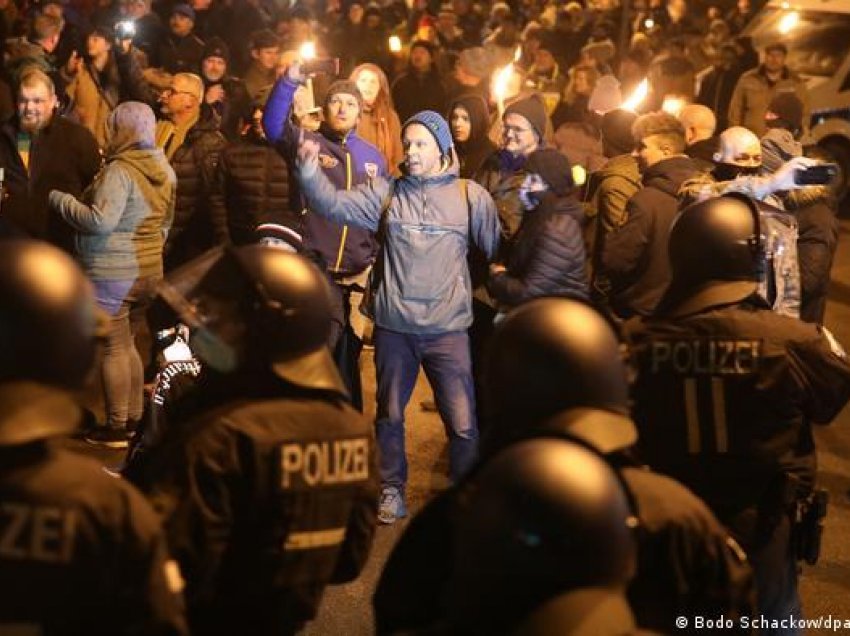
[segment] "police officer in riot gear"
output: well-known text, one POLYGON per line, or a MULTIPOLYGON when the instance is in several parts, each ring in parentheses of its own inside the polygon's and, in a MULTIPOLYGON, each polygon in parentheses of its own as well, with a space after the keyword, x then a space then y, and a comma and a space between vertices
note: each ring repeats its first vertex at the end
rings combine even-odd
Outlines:
MULTIPOLYGON (((640 627, 665 632, 673 631, 678 616, 723 614, 732 618, 752 613, 752 576, 743 554, 705 505, 686 488, 666 477, 650 472, 632 457, 638 433, 629 417, 629 393, 627 375, 617 338, 606 320, 589 306, 576 300, 549 298, 534 301, 515 310, 497 327, 485 367, 485 403, 491 424, 481 446, 483 465, 510 445, 539 436, 578 440, 603 454, 624 482, 640 525, 637 575, 628 588, 628 597, 640 627)), ((431 502, 409 525, 386 565, 374 599, 378 630, 385 633, 427 625, 441 614, 446 581, 451 574, 451 564, 434 555, 453 552, 451 524, 458 496, 454 490, 431 502)))
MULTIPOLYGON (((636 628, 625 597, 625 589, 634 572, 636 563, 635 520, 621 482, 603 458, 583 445, 557 438, 542 438, 514 444, 493 457, 462 487, 459 493, 453 541, 455 546, 452 578, 448 587, 446 618, 450 632, 461 634, 521 633, 529 628, 524 624, 537 608, 564 593, 594 590, 592 594, 574 596, 569 609, 575 625, 581 624, 588 634, 624 634, 636 628)), ((570 633, 561 620, 562 634, 570 633)))
POLYGON ((151 454, 141 482, 165 518, 169 542, 186 576, 190 623, 194 634, 292 634, 316 614, 325 584, 350 580, 358 575, 368 555, 376 522, 378 486, 372 425, 350 406, 344 386, 326 347, 330 321, 329 291, 322 272, 298 255, 262 245, 215 249, 171 273, 161 284, 160 295, 191 330, 191 347, 205 366, 198 383, 169 413, 173 435, 151 454))
POLYGON ((82 415, 70 392, 81 388, 94 364, 98 338, 103 335, 91 286, 71 259, 58 250, 44 243, 27 240, 0 241, 0 474, 0 633, 60 635, 186 634, 177 564, 167 558, 165 538, 156 515, 142 495, 125 482, 109 477, 97 463, 59 447, 58 440, 75 432, 82 415))
MULTIPOLYGON (((692 205, 680 213, 671 230, 669 249, 673 278, 655 317, 629 326, 629 337, 639 369, 634 391, 634 416, 640 432, 640 452, 652 467, 682 481, 704 499, 746 549, 755 570, 759 612, 768 621, 800 616, 797 588, 797 558, 793 544, 810 542, 817 526, 793 528, 792 519, 813 493, 817 467, 811 423, 830 423, 850 398, 850 369, 844 351, 826 329, 772 313, 755 293, 763 260, 763 237, 755 204, 741 195, 726 195, 692 205)), ((795 633, 768 622, 766 632, 795 633)))

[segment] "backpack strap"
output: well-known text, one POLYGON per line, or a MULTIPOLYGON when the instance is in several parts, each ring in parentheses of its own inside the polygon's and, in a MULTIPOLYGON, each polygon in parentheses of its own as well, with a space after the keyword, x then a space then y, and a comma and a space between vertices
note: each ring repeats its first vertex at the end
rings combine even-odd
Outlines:
POLYGON ((467 211, 467 242, 471 244, 472 230, 472 218, 471 202, 469 196, 469 180, 464 178, 458 178, 457 182, 461 190, 462 195, 467 211))

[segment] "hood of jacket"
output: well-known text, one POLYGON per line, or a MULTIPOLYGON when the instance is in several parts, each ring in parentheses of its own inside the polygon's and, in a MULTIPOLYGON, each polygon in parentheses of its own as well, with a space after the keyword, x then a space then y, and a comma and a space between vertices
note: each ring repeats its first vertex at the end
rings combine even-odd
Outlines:
POLYGON ((651 166, 643 173, 642 180, 644 186, 655 188, 671 196, 676 197, 683 182, 699 173, 699 168, 690 157, 679 155, 664 159, 651 166))
POLYGON ((148 105, 141 102, 130 101, 119 104, 109 115, 107 121, 107 136, 108 140, 106 153, 108 159, 129 150, 156 148, 155 137, 156 119, 152 110, 148 105))
POLYGON ((126 164, 138 170, 153 187, 162 187, 174 180, 173 172, 161 148, 148 148, 138 149, 129 149, 113 157, 108 160, 126 164))

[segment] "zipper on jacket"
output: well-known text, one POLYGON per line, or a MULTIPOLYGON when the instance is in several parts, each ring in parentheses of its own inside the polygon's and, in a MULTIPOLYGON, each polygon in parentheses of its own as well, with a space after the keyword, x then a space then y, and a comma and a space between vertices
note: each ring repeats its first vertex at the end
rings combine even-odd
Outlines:
MULTIPOLYGON (((338 272, 341 266, 346 241, 348 232, 348 225, 344 225, 343 228, 336 262, 333 268, 334 272, 338 272)), ((342 142, 345 152, 346 184, 346 190, 350 190, 352 185, 352 177, 351 154, 342 142)))

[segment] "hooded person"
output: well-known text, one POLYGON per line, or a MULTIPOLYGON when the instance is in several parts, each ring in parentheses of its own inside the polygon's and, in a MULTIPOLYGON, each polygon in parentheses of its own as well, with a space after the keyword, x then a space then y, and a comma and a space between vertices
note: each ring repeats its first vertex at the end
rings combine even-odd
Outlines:
POLYGON ((127 447, 127 434, 142 417, 143 405, 142 363, 134 342, 134 336, 142 324, 143 316, 154 287, 163 274, 163 243, 173 217, 176 195, 176 176, 162 150, 155 146, 155 115, 148 105, 138 102, 123 102, 109 116, 107 122, 106 164, 80 200, 69 194, 54 190, 50 194, 50 205, 75 231, 74 243, 77 259, 94 284, 98 303, 110 316, 107 344, 101 366, 106 404, 107 418, 104 426, 93 429, 87 436, 88 441, 118 448, 127 447))
MULTIPOLYGON (((827 292, 839 234, 839 223, 836 214, 836 203, 828 185, 812 186, 780 194, 782 203, 786 210, 794 214, 798 224, 797 250, 799 261, 801 293, 800 317, 803 321, 823 324, 827 292)), ((781 93, 772 100, 765 117, 768 130, 761 139, 762 155, 762 174, 772 174, 779 170, 784 163, 803 155, 803 147, 799 140, 802 131, 803 103, 793 93, 781 93)))
POLYGON ((365 63, 356 67, 352 72, 349 79, 357 85, 363 99, 363 106, 357 126, 357 133, 361 138, 377 147, 383 156, 389 169, 395 171, 403 159, 403 151, 401 145, 401 125, 399 117, 395 110, 388 80, 383 70, 377 64, 365 63))
POLYGON ((487 287, 492 296, 497 300, 501 313, 538 297, 552 296, 588 299, 588 289, 582 228, 584 217, 582 206, 572 194, 575 186, 569 161, 557 150, 543 148, 529 155, 525 168, 526 173, 519 194, 525 213, 508 259, 504 265, 492 263, 487 287))
POLYGON ((465 178, 471 178, 478 170, 486 159, 496 151, 496 146, 488 137, 489 115, 486 102, 478 93, 467 93, 454 100, 449 109, 449 121, 455 148, 460 162, 460 177, 465 178))

